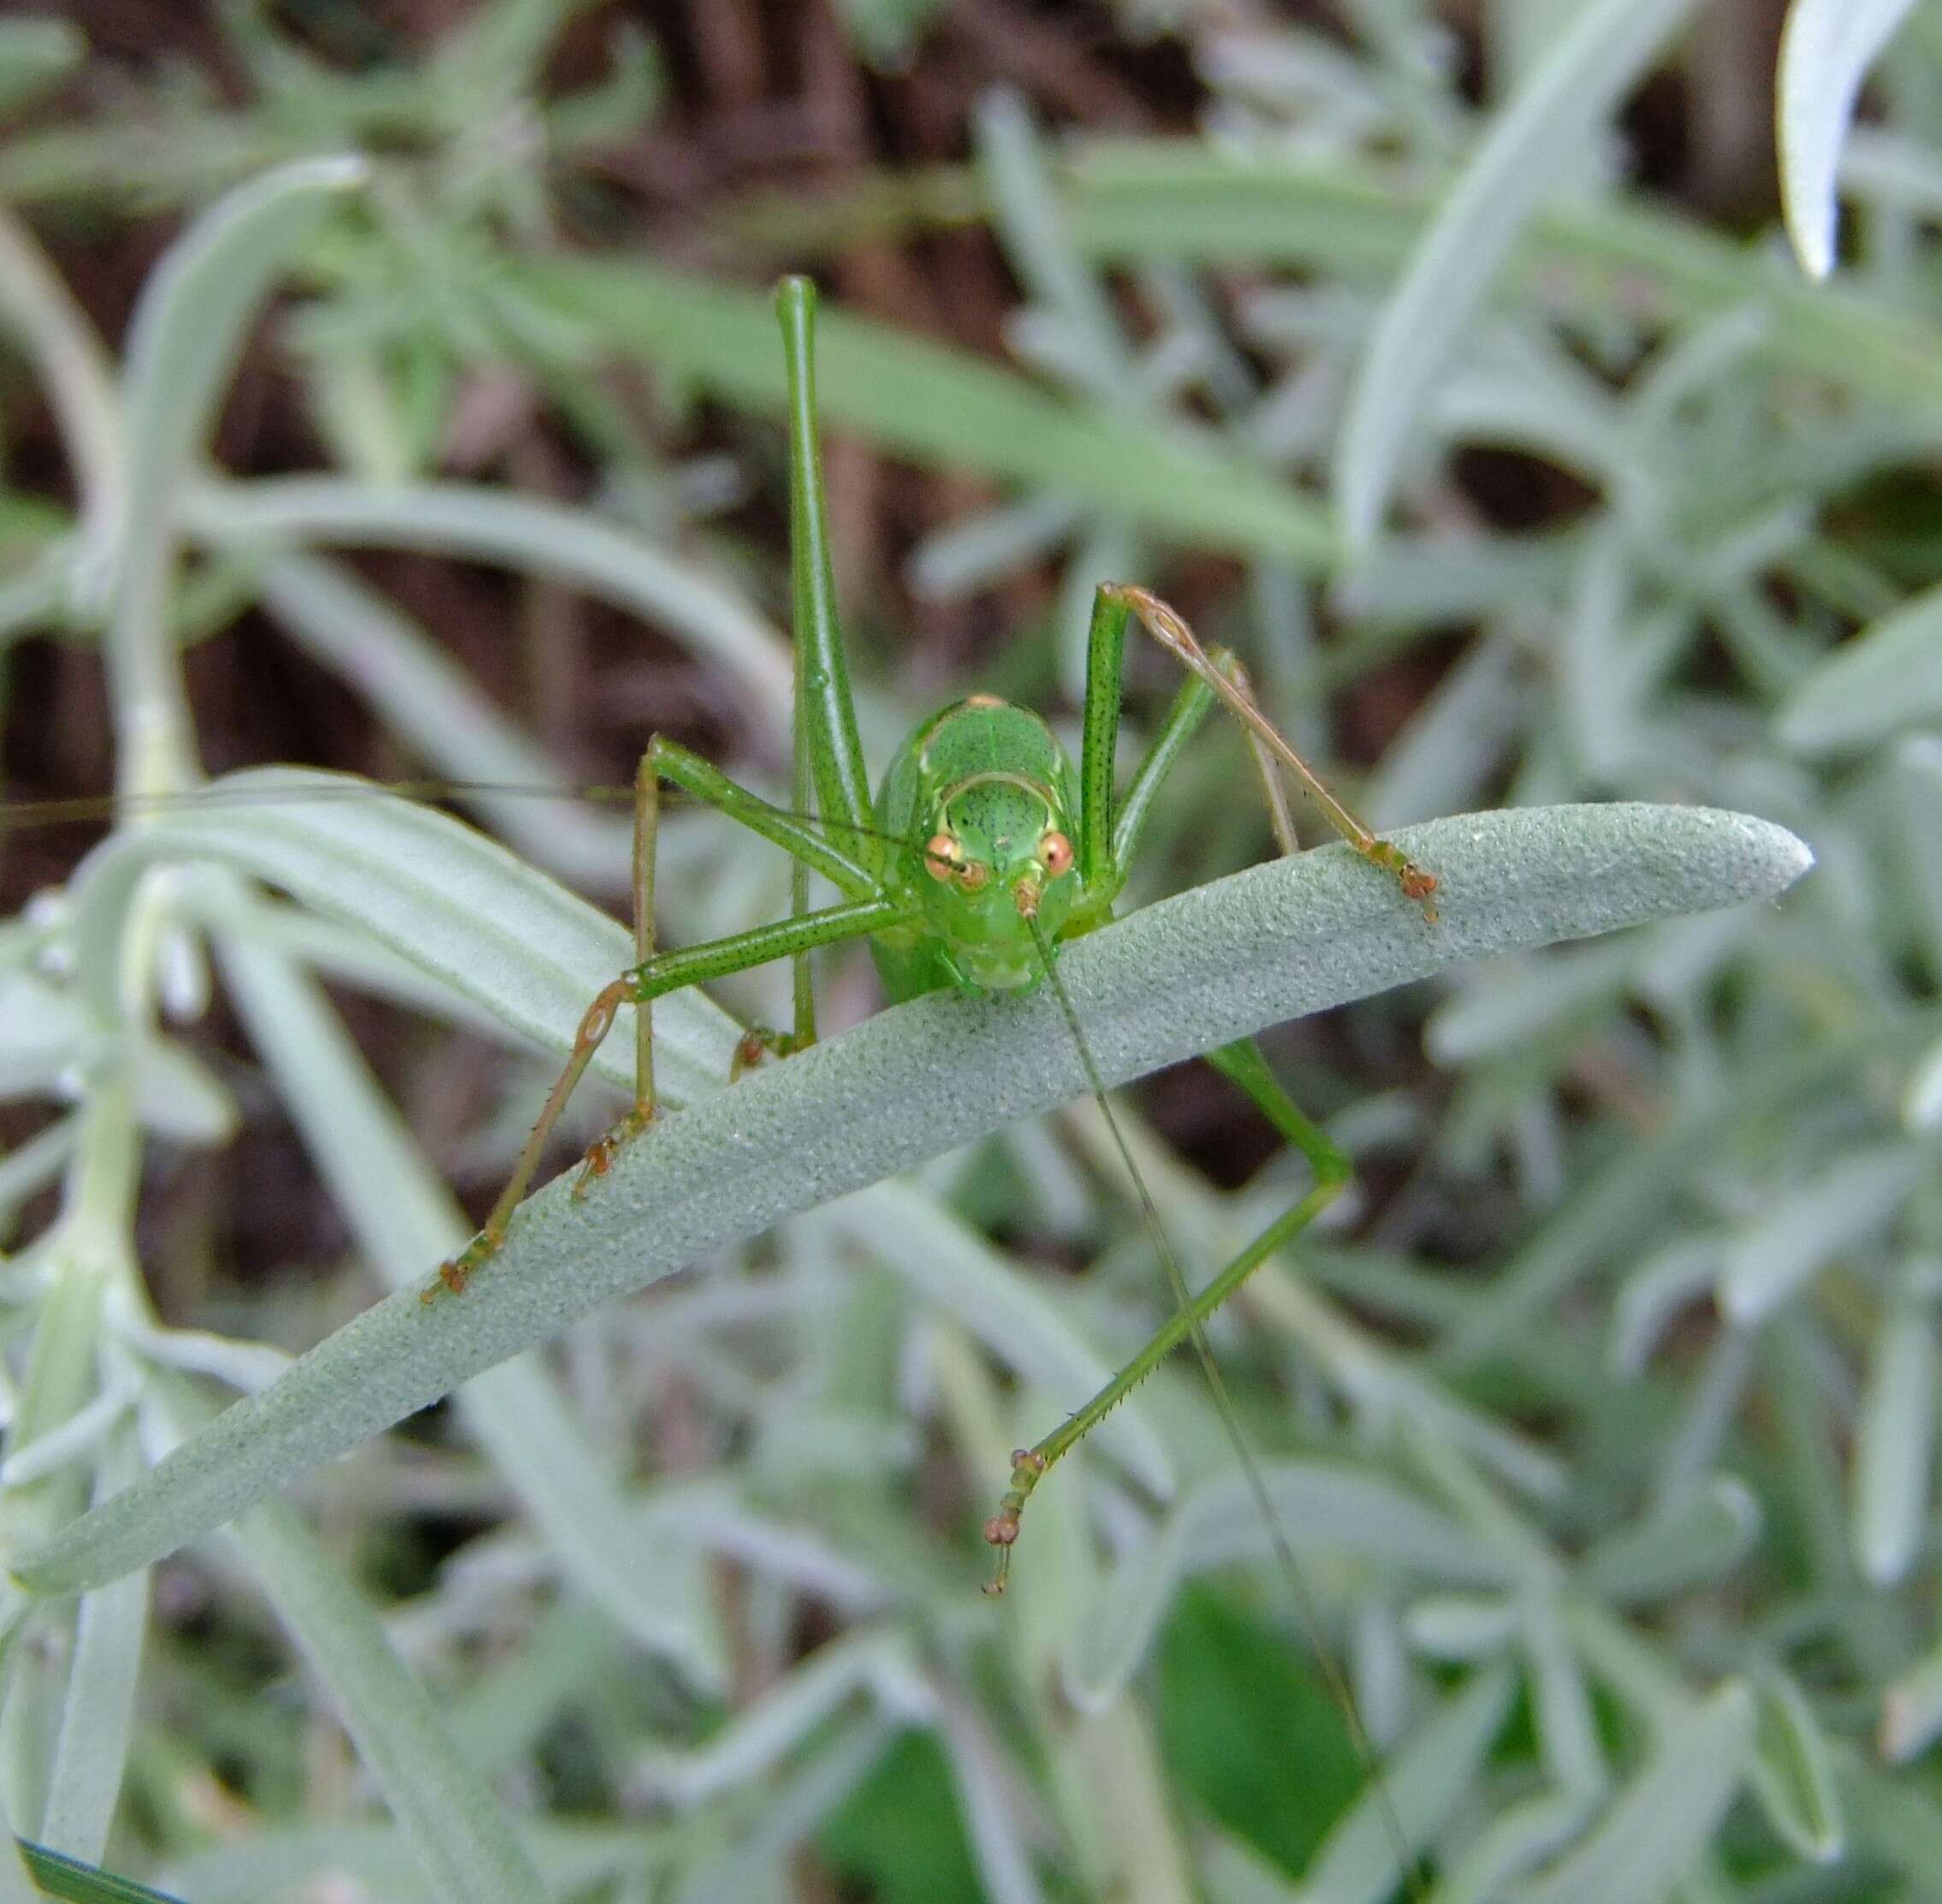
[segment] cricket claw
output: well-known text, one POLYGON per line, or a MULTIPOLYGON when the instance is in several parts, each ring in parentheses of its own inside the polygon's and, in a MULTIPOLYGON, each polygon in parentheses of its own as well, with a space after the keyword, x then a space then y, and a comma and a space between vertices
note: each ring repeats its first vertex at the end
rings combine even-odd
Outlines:
POLYGON ((650 1126, 654 1118, 653 1111, 636 1108, 586 1149, 581 1170, 573 1186, 572 1195, 576 1201, 584 1196, 591 1182, 608 1174, 621 1150, 650 1126))

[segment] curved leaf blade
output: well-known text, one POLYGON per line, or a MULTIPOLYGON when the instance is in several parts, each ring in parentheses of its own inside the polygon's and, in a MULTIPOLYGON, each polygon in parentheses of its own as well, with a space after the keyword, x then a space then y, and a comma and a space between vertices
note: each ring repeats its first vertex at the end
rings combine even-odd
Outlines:
MULTIPOLYGON (((402 1290, 337 1331, 265 1391, 238 1403, 131 1489, 13 1557, 15 1577, 34 1593, 75 1591, 156 1558, 597 1308, 781 1219, 1088 1091, 1055 1001, 1043 993, 1021 997, 929 996, 883 1012, 858 1028, 660 1121, 584 1199, 557 1181, 526 1205, 502 1250, 461 1297, 425 1304, 402 1290)), ((1713 810, 1618 804, 1481 813, 1402 830, 1397 844, 1443 878, 1441 923, 1430 927, 1388 880, 1344 847, 1327 847, 1260 866, 1150 907, 1064 950, 1060 967, 1104 1080, 1116 1084, 1264 1027, 1500 952, 1779 893, 1811 863, 1801 841, 1770 822, 1713 810)))

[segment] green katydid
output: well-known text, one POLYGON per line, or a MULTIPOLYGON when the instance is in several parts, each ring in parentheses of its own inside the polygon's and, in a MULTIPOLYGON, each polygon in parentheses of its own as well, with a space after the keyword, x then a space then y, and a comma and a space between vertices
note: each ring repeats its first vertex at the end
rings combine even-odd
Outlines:
MULTIPOLYGON (((817 1037, 808 954, 817 947, 866 937, 888 993, 898 1001, 945 987, 996 992, 1057 983, 1056 946, 1108 920, 1156 791, 1216 699, 1239 721, 1254 748, 1285 850, 1292 847, 1274 767, 1294 772, 1347 840, 1434 921, 1435 877, 1369 831, 1327 790, 1260 711, 1233 657, 1203 647, 1184 620, 1139 586, 1106 584, 1096 591, 1089 638, 1082 748, 1077 769, 1041 717, 989 695, 972 694, 923 722, 898 749, 873 800, 864 763, 835 604, 824 513, 814 389, 815 288, 806 279, 789 277, 776 294, 787 359, 796 691, 794 804, 786 810, 745 790, 690 750, 655 736, 642 757, 636 782, 633 898, 637 963, 601 990, 581 1019, 568 1059, 481 1231, 424 1292, 459 1291, 499 1248, 568 1099, 623 1007, 635 1006, 636 1079, 633 1106, 588 1153, 579 1188, 605 1173, 620 1146, 645 1134, 655 1117, 651 1001, 679 989, 785 958, 794 961, 794 1023, 789 1033, 752 1032, 743 1058, 800 1051, 817 1037), (793 859, 793 912, 787 920, 675 951, 657 951, 654 933, 655 844, 663 780, 783 849, 793 859), (1136 621, 1183 665, 1188 677, 1125 793, 1115 794, 1114 766, 1125 635, 1136 621), (818 911, 807 908, 811 869, 836 887, 840 901, 818 911)), ((1184 1339, 1194 1341, 1220 1393, 1202 1325, 1260 1265, 1311 1222, 1348 1179, 1347 1160, 1281 1089, 1251 1040, 1209 1054, 1310 1162, 1315 1186, 1193 1296, 1146 1207, 1174 1287, 1177 1312, 1128 1365, 1054 1432, 1015 1454, 1008 1486, 983 1532, 997 1552, 991 1591, 1001 1591, 1025 1504, 1042 1476, 1184 1339)), ((1067 1023, 1090 1070, 1081 1029, 1067 1009, 1067 1023)))

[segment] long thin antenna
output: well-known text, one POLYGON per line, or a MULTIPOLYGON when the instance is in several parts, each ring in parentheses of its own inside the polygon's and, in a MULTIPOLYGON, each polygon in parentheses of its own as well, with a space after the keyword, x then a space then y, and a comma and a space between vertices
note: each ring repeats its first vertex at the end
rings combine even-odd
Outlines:
POLYGON ((1048 988, 1053 993, 1119 1158, 1134 1189, 1140 1212, 1201 1365, 1219 1416, 1268 1534, 1272 1549, 1308 1635, 1325 1683, 1338 1705, 1392 1840, 1405 1883, 1415 1904, 1426 1904, 1428 1892, 1372 1740, 1362 1719, 1343 1669, 1327 1642, 1319 1604, 1283 1528, 1197 1312, 1180 1261, 1129 1146, 1037 916, 1026 919, 1048 988))

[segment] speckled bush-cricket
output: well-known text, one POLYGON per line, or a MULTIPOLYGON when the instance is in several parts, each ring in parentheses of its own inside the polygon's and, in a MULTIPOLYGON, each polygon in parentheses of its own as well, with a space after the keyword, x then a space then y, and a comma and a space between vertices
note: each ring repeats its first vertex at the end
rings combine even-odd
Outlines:
MULTIPOLYGON (((637 773, 632 888, 637 963, 600 991, 580 1022, 568 1060, 483 1230, 424 1292, 459 1291, 499 1248, 567 1100, 623 1006, 636 1006, 635 1100, 621 1122, 589 1151, 579 1187, 604 1174, 621 1144, 648 1140, 656 1112, 650 1005, 668 994, 782 958, 793 961, 793 1024, 787 1032, 751 1031, 740 1060, 803 1050, 817 1035, 808 958, 814 948, 864 937, 893 1001, 945 988, 1006 993, 1050 983, 1090 1075, 1097 1075, 1057 975, 1058 946, 1109 919, 1155 797, 1180 753, 1217 700, 1240 722, 1250 741, 1283 850, 1293 847, 1278 769, 1292 771, 1349 842, 1434 922, 1434 877, 1365 827, 1318 780, 1261 712, 1238 663, 1223 650, 1204 649, 1178 614, 1142 587, 1108 583, 1096 590, 1089 633, 1081 753, 1077 768, 1041 716, 987 694, 974 694, 935 713, 902 742, 872 798, 861 750, 834 596, 825 518, 814 387, 815 288, 792 276, 776 294, 787 360, 795 658, 794 779, 791 809, 757 798, 687 748, 654 736, 637 773), (657 950, 654 933, 655 839, 664 780, 781 848, 793 862, 789 919, 674 951, 657 950), (1125 790, 1114 786, 1122 666, 1128 628, 1137 624, 1184 666, 1187 679, 1125 790), (811 870, 838 890, 839 903, 812 911, 807 900, 811 870)), ((1015 1452, 1009 1483, 983 1532, 997 1553, 992 1590, 1001 1592, 1027 1500, 1043 1476, 1183 1339, 1197 1343, 1243 1461, 1247 1459, 1202 1332, 1204 1320, 1336 1196, 1349 1175, 1346 1159, 1282 1090, 1252 1040, 1209 1055, 1310 1163, 1313 1188, 1191 1296, 1144 1190, 1142 1207, 1174 1287, 1176 1314, 1105 1386, 1041 1441, 1015 1452)))

